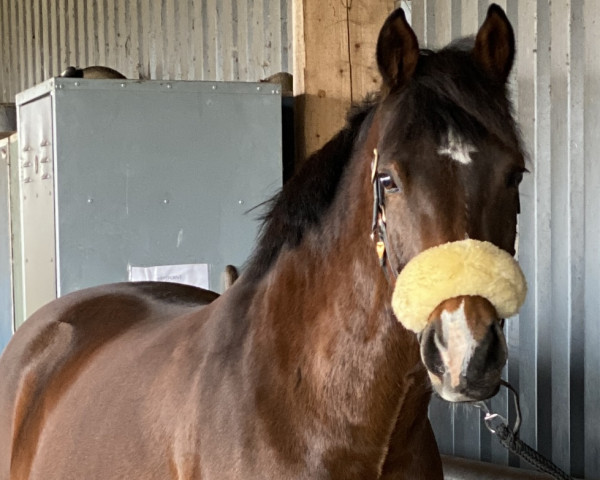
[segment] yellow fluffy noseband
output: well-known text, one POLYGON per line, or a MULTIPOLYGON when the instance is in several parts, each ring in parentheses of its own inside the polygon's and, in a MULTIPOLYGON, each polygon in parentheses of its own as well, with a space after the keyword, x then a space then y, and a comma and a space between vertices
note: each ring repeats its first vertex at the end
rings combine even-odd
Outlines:
POLYGON ((509 254, 491 243, 470 239, 444 244, 425 250, 411 260, 400 273, 397 279, 392 299, 392 308, 399 321, 408 329, 418 333, 424 329, 433 310, 443 301, 458 296, 475 295, 487 298, 495 308, 500 318, 507 318, 517 313, 524 301, 527 291, 526 280, 516 260, 509 254))

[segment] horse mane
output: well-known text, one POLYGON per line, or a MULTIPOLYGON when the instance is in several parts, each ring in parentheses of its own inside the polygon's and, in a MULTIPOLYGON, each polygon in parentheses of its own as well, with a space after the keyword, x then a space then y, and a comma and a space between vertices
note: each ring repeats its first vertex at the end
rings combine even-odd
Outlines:
POLYGON ((353 106, 347 116, 345 126, 320 149, 309 156, 300 169, 284 186, 276 195, 259 206, 269 209, 261 218, 262 222, 257 247, 246 267, 247 274, 254 279, 261 277, 269 268, 280 252, 285 247, 293 248, 298 246, 307 230, 318 225, 334 198, 343 172, 351 157, 355 142, 367 117, 371 117, 377 103, 376 96, 370 96, 360 104, 353 106))

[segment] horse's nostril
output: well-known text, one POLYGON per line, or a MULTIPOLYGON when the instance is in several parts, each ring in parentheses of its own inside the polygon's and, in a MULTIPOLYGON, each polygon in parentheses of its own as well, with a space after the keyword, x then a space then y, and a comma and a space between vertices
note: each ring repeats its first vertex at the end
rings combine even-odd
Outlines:
POLYGON ((469 363, 467 374, 467 378, 472 384, 477 385, 484 379, 488 381, 492 378, 499 379, 501 371, 507 359, 507 349, 503 334, 498 324, 494 323, 485 334, 485 336, 476 349, 469 363))
POLYGON ((423 362, 428 370, 435 375, 442 376, 445 372, 445 368, 440 351, 438 346, 441 342, 435 330, 436 329, 428 329, 421 339, 421 350, 423 362))
POLYGON ((506 361, 507 354, 505 345, 501 338, 502 332, 498 329, 500 329, 499 325, 493 324, 487 334, 487 355, 486 353, 484 364, 490 366, 495 366, 499 365, 503 366, 506 361))

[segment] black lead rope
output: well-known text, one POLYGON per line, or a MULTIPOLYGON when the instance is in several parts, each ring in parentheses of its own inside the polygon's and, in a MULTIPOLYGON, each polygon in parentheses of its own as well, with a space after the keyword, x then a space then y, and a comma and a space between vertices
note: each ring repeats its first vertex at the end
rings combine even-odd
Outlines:
POLYGON ((496 413, 493 413, 485 401, 481 401, 473 404, 484 412, 484 424, 489 431, 497 436, 501 444, 510 451, 522 458, 538 470, 549 475, 558 480, 575 480, 541 454, 521 440, 519 438, 518 433, 521 421, 521 416, 519 400, 517 392, 508 382, 502 381, 501 384, 511 391, 514 397, 517 418, 516 419, 514 428, 509 427, 507 419, 496 413))

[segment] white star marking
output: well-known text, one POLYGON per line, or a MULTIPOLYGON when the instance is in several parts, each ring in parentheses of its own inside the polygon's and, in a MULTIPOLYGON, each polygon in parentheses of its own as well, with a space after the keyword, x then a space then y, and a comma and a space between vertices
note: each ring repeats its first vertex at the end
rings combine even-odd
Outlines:
POLYGON ((453 129, 449 129, 447 139, 448 137, 447 145, 438 147, 438 154, 448 156, 455 161, 465 165, 471 164, 472 160, 470 154, 477 152, 477 149, 472 145, 466 142, 454 133, 453 129))

